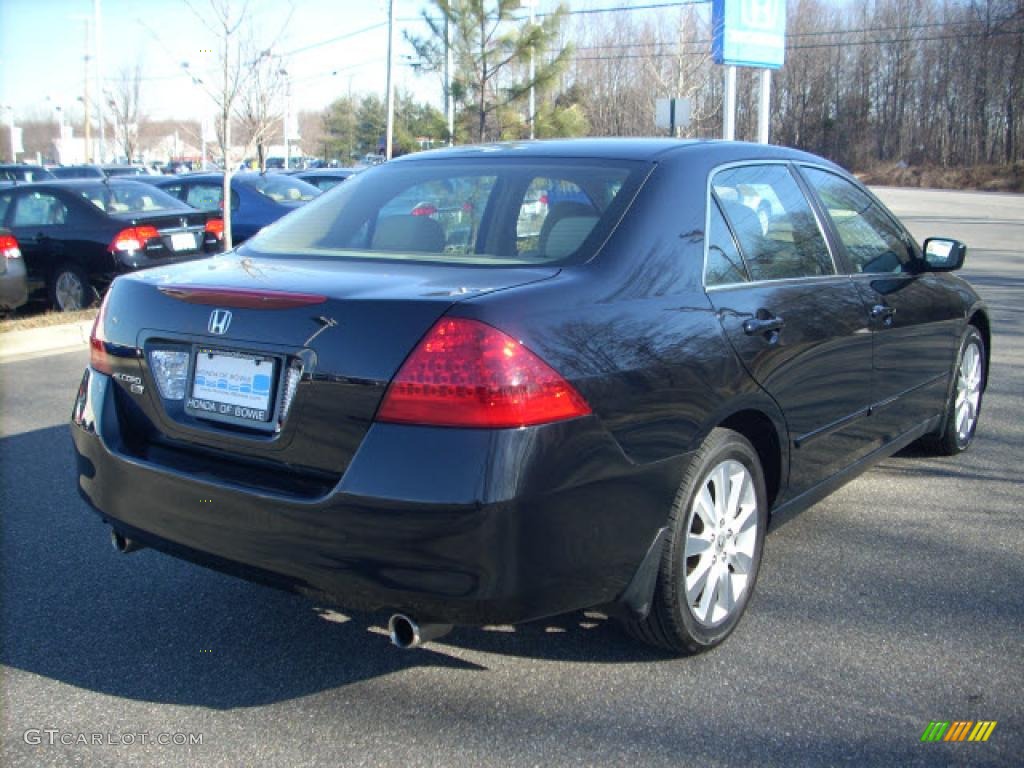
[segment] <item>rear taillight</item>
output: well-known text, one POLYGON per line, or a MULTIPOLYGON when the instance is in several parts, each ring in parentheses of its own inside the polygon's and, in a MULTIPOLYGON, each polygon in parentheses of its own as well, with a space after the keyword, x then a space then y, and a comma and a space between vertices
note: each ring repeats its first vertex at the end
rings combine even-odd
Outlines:
POLYGON ((542 205, 546 205, 549 203, 549 199, 548 194, 544 193, 539 197, 539 201, 542 205))
POLYGON ((436 426, 492 428, 514 428, 547 423, 588 415, 592 412, 585 400, 571 384, 517 340, 486 324, 471 319, 447 318, 437 322, 409 356, 389 386, 377 416, 377 421, 436 426))
POLYGON ((144 249, 149 240, 158 238, 159 234, 155 227, 151 226, 140 226, 127 228, 118 233, 112 241, 108 249, 112 252, 119 251, 136 251, 144 249))
POLYGON ((12 259, 21 258, 21 252, 16 238, 12 235, 0 235, 0 256, 7 259, 12 259))
POLYGON ((224 224, 223 219, 217 218, 207 220, 205 227, 205 232, 214 236, 219 240, 223 238, 224 230, 224 224))
POLYGON ((411 215, 416 216, 431 216, 437 213, 438 211, 437 207, 431 204, 427 203, 419 205, 412 209, 411 215))
POLYGON ((90 365, 95 371, 110 375, 112 371, 112 365, 110 356, 106 348, 106 341, 104 333, 104 325, 110 293, 108 289, 93 325, 90 335, 90 365))

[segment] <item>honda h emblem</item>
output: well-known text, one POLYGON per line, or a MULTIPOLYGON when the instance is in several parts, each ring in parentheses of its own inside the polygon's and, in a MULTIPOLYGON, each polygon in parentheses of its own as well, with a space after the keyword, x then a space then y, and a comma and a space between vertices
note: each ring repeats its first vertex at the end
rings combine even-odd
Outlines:
POLYGON ((229 310, 216 309, 211 313, 208 325, 208 329, 211 334, 222 335, 226 333, 230 325, 232 314, 229 310))

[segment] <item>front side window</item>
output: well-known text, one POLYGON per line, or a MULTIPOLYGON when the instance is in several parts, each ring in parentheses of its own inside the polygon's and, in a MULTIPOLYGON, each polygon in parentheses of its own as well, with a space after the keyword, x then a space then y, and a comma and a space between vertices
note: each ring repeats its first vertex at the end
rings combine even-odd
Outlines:
POLYGON ((787 166, 780 164, 764 164, 732 168, 718 172, 712 180, 713 191, 738 241, 752 280, 791 279, 835 274, 835 268, 827 245, 809 202, 787 166))
POLYGON ((251 240, 245 248, 267 255, 433 261, 488 265, 564 263, 589 259, 625 212, 650 166, 642 162, 607 160, 544 160, 500 158, 484 155, 472 158, 393 162, 352 177, 331 194, 314 201, 251 240))
POLYGON ((815 168, 803 167, 803 172, 823 203, 847 254, 852 271, 856 273, 897 273, 912 270, 913 251, 905 234, 870 197, 850 182, 835 174, 815 168))

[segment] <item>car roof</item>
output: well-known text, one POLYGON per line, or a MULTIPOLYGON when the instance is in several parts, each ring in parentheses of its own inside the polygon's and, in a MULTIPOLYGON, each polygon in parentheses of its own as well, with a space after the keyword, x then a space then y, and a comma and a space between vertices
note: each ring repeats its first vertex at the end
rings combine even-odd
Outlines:
POLYGON ((785 147, 742 142, 698 139, 652 138, 593 138, 506 142, 445 148, 406 155, 390 162, 418 162, 426 160, 490 157, 515 157, 545 159, 562 158, 656 161, 671 155, 675 157, 712 154, 717 162, 725 162, 754 159, 802 160, 828 163, 817 156, 785 147))

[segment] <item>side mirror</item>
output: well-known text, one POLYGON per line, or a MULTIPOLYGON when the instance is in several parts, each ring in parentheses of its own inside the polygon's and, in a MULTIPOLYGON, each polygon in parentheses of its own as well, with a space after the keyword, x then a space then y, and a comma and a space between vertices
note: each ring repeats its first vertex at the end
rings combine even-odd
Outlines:
POLYGON ((958 240, 945 238, 930 238, 925 240, 923 249, 928 272, 948 272, 958 270, 963 266, 967 249, 966 245, 958 240))

